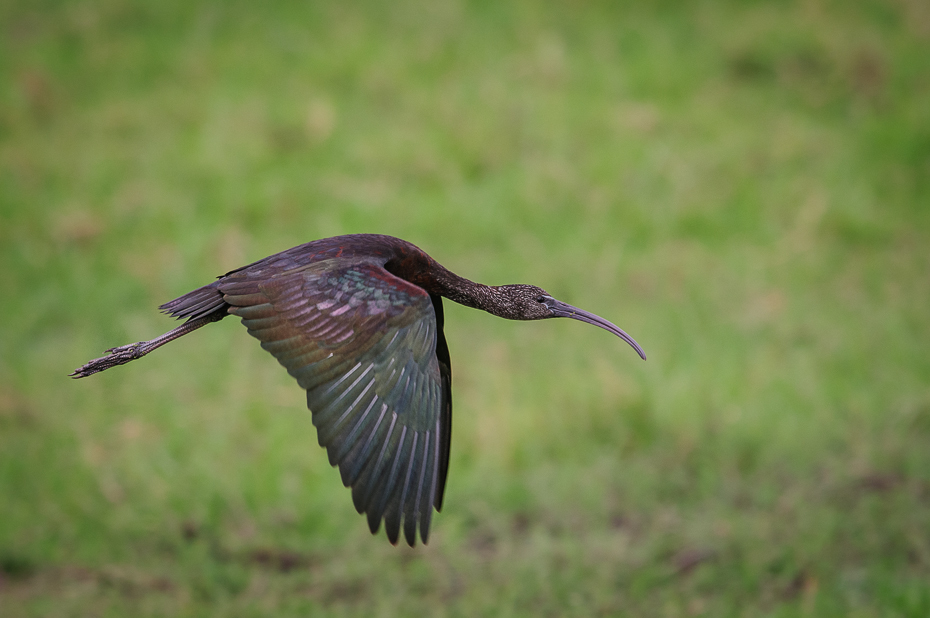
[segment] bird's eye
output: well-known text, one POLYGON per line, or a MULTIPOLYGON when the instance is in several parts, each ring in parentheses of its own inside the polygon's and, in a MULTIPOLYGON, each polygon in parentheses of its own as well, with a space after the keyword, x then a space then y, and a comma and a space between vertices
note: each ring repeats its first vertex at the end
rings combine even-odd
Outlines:
POLYGON ((544 303, 546 299, 546 297, 544 296, 538 296, 535 300, 539 303, 544 303))

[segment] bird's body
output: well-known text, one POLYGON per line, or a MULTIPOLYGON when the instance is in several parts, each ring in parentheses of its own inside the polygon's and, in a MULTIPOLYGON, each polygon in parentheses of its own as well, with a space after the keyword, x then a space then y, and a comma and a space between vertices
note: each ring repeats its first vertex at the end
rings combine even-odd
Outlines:
POLYGON ((163 312, 186 321, 182 326, 153 340, 111 349, 109 355, 89 362, 71 375, 80 378, 138 358, 170 341, 229 315, 239 316, 251 335, 260 340, 307 392, 307 401, 321 446, 326 447, 331 464, 337 465, 359 513, 367 513, 370 530, 376 532, 383 517, 390 542, 397 543, 402 524, 405 538, 412 547, 419 526, 422 541, 427 542, 432 508, 441 509, 449 457, 451 420, 451 362, 443 331, 442 297, 510 319, 536 319, 570 317, 597 325, 625 339, 645 359, 642 349, 622 330, 601 318, 557 301, 536 286, 516 285, 493 287, 475 283, 451 273, 413 244, 390 236, 363 234, 323 239, 300 245, 228 273, 212 283, 162 305, 163 312))

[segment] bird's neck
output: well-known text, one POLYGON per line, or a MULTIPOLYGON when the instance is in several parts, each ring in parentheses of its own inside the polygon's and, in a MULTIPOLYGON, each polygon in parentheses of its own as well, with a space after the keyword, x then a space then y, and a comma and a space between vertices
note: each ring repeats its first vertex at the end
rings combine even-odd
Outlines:
POLYGON ((462 305, 491 312, 494 305, 494 287, 471 281, 450 271, 421 251, 417 250, 403 253, 397 258, 388 261, 384 266, 392 273, 419 286, 434 296, 442 296, 462 305))
POLYGON ((437 263, 431 274, 432 282, 431 288, 426 288, 432 294, 442 296, 452 301, 469 307, 491 312, 494 306, 493 300, 495 292, 493 287, 472 281, 456 274, 446 269, 437 263))

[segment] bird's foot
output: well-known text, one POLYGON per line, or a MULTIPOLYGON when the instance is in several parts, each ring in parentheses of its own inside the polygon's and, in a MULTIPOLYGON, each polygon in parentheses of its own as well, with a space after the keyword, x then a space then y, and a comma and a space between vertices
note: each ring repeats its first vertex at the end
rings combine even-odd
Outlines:
POLYGON ((107 355, 90 361, 73 372, 68 376, 74 378, 79 378, 86 377, 105 370, 115 366, 124 364, 144 356, 147 352, 144 348, 145 341, 112 348, 106 350, 107 355))

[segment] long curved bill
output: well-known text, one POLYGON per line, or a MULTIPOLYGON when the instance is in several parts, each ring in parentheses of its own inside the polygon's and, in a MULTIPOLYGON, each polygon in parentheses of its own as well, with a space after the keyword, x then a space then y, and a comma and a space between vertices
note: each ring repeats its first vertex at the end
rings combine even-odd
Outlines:
POLYGON ((556 317, 565 317, 574 319, 603 328, 624 340, 636 351, 643 360, 646 360, 646 356, 642 348, 633 338, 624 331, 612 323, 601 317, 557 300, 553 299, 546 303, 549 308, 556 317))

